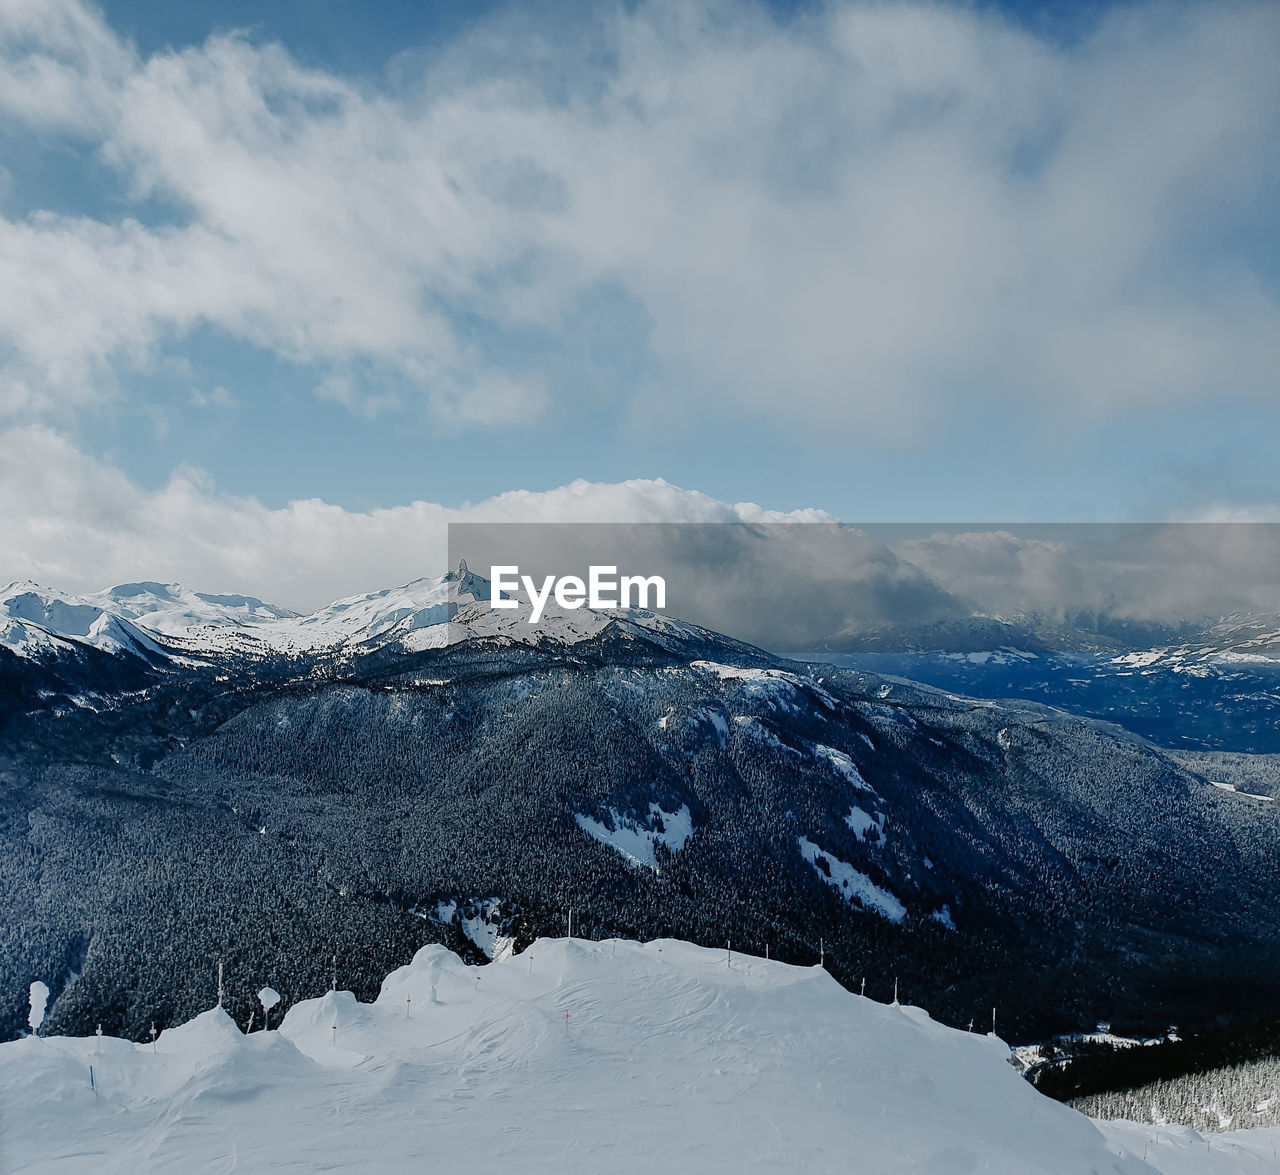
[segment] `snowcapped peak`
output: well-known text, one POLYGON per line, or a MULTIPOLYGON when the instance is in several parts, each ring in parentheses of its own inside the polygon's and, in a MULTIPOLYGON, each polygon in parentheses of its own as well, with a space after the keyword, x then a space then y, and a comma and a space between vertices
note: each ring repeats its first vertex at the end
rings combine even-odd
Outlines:
POLYGON ((13 583, 7 586, 0 595, 0 615, 7 619, 27 622, 41 627, 55 634, 80 639, 89 637, 93 628, 103 617, 103 609, 86 599, 44 588, 28 580, 13 583))
POLYGON ((101 594, 109 598, 122 601, 142 596, 150 596, 162 599, 175 599, 175 593, 184 590, 178 585, 171 584, 167 585, 151 581, 145 581, 136 583, 121 584, 107 590, 101 594))
POLYGON ((145 656, 163 652, 146 634, 117 609, 106 606, 96 597, 81 597, 45 588, 28 580, 13 582, 0 590, 0 643, 24 656, 38 655, 42 651, 65 647, 68 640, 114 653, 129 652, 145 656))
POLYGON ((486 578, 471 571, 465 559, 460 557, 456 568, 445 575, 444 582, 458 585, 455 593, 458 598, 469 597, 474 600, 489 599, 491 595, 491 582, 486 578))
POLYGON ((220 596, 197 593, 181 585, 144 581, 122 584, 99 592, 76 595, 41 586, 29 580, 19 580, 0 588, 0 621, 4 630, 0 643, 30 656, 39 649, 56 648, 68 639, 112 652, 128 651, 148 655, 165 653, 152 637, 184 636, 193 630, 209 627, 237 627, 264 620, 283 620, 295 614, 248 596, 220 596))
POLYGON ((6 599, 12 595, 34 592, 39 593, 45 590, 35 581, 28 579, 10 581, 0 589, 0 599, 6 599))

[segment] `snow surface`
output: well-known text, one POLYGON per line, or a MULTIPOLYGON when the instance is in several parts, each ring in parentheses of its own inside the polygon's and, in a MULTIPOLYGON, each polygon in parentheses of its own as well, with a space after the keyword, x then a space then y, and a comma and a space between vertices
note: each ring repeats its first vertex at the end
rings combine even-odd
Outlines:
POLYGON ((278 1029, 244 1035, 217 1009, 162 1034, 153 1047, 110 1038, 28 1038, 0 1046, 1 1164, 8 1173, 266 1170, 652 1172, 830 1171, 1116 1175, 1274 1171, 1276 1129, 1203 1137, 1187 1129, 1097 1123, 1039 1094, 1015 1072, 999 1039, 943 1028, 918 1008, 883 1005, 845 991, 824 970, 763 960, 668 940, 646 944, 541 939, 521 955, 477 969, 432 945, 387 978, 377 1002, 365 1006, 343 991, 293 1005, 278 1029))
POLYGON ((583 814, 574 814, 577 825, 594 838, 612 848, 634 865, 658 870, 655 848, 661 842, 673 852, 681 851, 693 832, 692 817, 688 806, 683 804, 674 812, 666 812, 655 802, 650 802, 647 820, 643 823, 619 814, 616 809, 610 808, 610 825, 583 814))

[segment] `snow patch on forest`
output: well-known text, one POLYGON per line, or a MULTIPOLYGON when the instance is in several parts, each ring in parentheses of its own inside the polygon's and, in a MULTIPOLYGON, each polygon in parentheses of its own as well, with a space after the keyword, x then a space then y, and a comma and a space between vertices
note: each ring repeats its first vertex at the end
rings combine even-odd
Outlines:
POLYGON ((948 929, 954 931, 956 927, 951 912, 949 904, 944 903, 941 908, 932 912, 930 917, 948 929))
POLYGON ((863 840, 867 839, 867 833, 874 828, 878 834, 883 834, 884 818, 882 814, 870 814, 854 804, 845 818, 846 824, 863 840))
POLYGON ((501 899, 489 898, 478 902, 471 903, 475 910, 473 914, 461 918, 461 926, 468 939, 489 959, 496 960, 509 956, 514 950, 514 939, 501 933, 501 899))
POLYGON ((1211 781, 1213 787, 1243 797, 1269 802, 1274 802, 1274 797, 1250 792, 1243 791, 1235 784, 1217 781, 1211 781))
POLYGON ((747 697, 760 701, 772 708, 793 711, 798 710, 799 680, 795 674, 783 670, 732 666, 705 660, 696 660, 690 663, 692 669, 712 675, 722 681, 732 681, 740 683, 741 693, 747 697))
POLYGON ((655 802, 651 802, 646 820, 642 822, 621 814, 614 808, 609 809, 610 823, 606 824, 592 817, 579 813, 575 814, 575 820, 580 828, 594 838, 618 852, 633 865, 658 870, 655 848, 660 842, 673 852, 681 852, 693 832, 692 816, 686 803, 674 812, 666 812, 655 802))
POLYGON ((460 903, 457 899, 439 900, 432 912, 425 914, 417 910, 413 912, 443 924, 451 924, 456 921, 468 939, 488 958, 496 961, 508 956, 514 951, 515 939, 502 933, 502 900, 496 897, 469 899, 460 903))
POLYGON ((727 741, 729 729, 725 716, 717 710, 707 707, 700 707, 690 712, 689 718, 691 723, 705 723, 710 725, 715 732, 719 745, 724 746, 727 741))
POLYGON ((813 866, 818 875, 850 901, 857 901, 863 908, 876 913, 896 923, 905 919, 906 909, 894 895, 873 883, 869 877, 801 835, 797 839, 802 856, 813 866))
POLYGON ((766 725, 758 718, 748 715, 734 716, 734 721, 740 730, 752 736, 762 743, 774 749, 785 752, 798 757, 802 756, 802 752, 796 748, 784 742, 766 725))
POLYGON ((875 791, 865 780, 848 754, 835 748, 821 744, 814 744, 814 754, 817 759, 828 761, 838 774, 855 787, 874 795, 875 791))

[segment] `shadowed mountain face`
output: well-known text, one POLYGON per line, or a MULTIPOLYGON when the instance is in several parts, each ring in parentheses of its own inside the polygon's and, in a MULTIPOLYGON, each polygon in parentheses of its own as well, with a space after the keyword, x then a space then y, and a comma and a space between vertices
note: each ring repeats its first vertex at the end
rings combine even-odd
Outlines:
POLYGON ((793 664, 692 626, 620 619, 520 644, 500 634, 415 649, 409 638, 290 655, 225 649, 150 660, 76 645, 22 658, 0 649, 5 696, 0 743, 0 893, 0 1013, 5 1037, 26 1025, 28 985, 39 978, 53 991, 46 1032, 90 1032, 96 1025, 137 1037, 211 1006, 221 960, 230 1011, 246 1023, 256 990, 269 982, 289 1003, 339 984, 371 998, 382 976, 427 941, 443 942, 477 958, 567 927, 586 937, 672 935, 801 962, 824 960, 841 981, 887 999, 894 988, 953 1024, 986 1023, 995 1004, 1003 1034, 1023 1038, 1111 1021, 1116 1031, 1194 1027, 1280 996, 1275 802, 1233 791, 1117 729, 1028 704, 980 702, 855 671, 793 664))

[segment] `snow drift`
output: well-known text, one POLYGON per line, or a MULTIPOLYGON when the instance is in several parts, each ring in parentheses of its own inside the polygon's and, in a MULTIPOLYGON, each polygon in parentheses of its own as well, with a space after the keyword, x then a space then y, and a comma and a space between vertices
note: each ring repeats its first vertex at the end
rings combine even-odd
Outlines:
POLYGON ((1187 1130, 1098 1124, 1036 1093, 1008 1064, 1009 1051, 998 1039, 946 1029, 917 1008, 882 1005, 847 992, 820 968, 802 968, 666 940, 644 944, 540 939, 523 953, 484 967, 469 967, 441 947, 429 946, 388 977, 375 1004, 362 1004, 343 991, 296 1003, 278 1029, 245 1036, 216 1008, 161 1036, 154 1045, 107 1038, 28 1038, 0 1046, 0 1163, 6 1171, 299 1170, 737 1171, 742 1169, 903 1172, 1144 1172, 1272 1170, 1276 1130, 1207 1139, 1187 1130))

